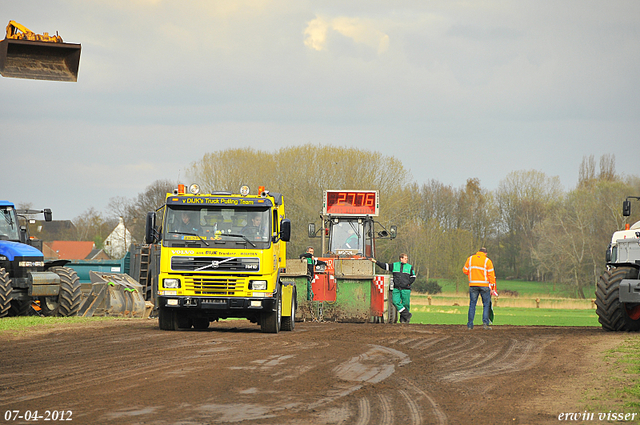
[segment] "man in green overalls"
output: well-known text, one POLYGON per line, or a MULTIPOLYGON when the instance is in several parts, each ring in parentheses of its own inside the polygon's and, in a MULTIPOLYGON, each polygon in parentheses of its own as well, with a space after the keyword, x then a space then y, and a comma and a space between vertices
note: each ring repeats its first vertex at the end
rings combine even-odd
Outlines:
POLYGON ((410 300, 411 284, 415 281, 416 277, 413 267, 408 262, 408 258, 407 254, 403 253, 399 256, 399 261, 392 264, 380 262, 371 257, 371 261, 376 263, 377 266, 391 272, 393 277, 393 281, 392 302, 396 307, 400 316, 400 323, 409 323, 412 316, 410 312, 410 300))
POLYGON ((305 253, 300 255, 300 259, 305 258, 307 262, 307 277, 308 281, 307 288, 307 300, 312 301, 314 295, 312 289, 312 283, 315 276, 315 265, 325 265, 326 267, 326 262, 319 260, 314 257, 314 249, 312 246, 308 246, 305 253))

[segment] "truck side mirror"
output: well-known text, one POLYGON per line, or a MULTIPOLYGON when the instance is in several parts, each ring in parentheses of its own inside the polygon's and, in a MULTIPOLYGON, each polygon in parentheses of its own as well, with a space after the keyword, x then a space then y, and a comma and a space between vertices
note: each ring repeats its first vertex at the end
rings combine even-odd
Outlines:
POLYGON ((315 236, 316 231, 315 224, 313 223, 309 223, 308 228, 308 237, 310 238, 314 238, 315 236))
POLYGON ((44 209, 43 211, 44 217, 46 222, 51 222, 52 220, 52 213, 51 209, 44 209))
POLYGON ((281 240, 286 242, 290 241, 291 235, 291 221, 288 219, 283 219, 281 222, 280 227, 281 231, 280 234, 280 238, 281 240))
POLYGON ((155 212, 148 212, 146 217, 145 236, 145 244, 152 244, 156 243, 155 226, 155 221, 156 217, 155 212))
POLYGON ((629 200, 625 200, 623 203, 623 216, 627 217, 631 215, 631 203, 629 200))
POLYGON ((397 226, 393 225, 391 226, 389 231, 390 235, 390 239, 393 239, 397 237, 397 226))

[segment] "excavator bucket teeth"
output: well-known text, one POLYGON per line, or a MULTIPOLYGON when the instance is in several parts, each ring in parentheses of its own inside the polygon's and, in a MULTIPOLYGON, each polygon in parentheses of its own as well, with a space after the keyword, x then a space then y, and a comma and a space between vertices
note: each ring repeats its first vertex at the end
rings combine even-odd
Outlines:
POLYGON ((47 42, 13 39, 6 38, 0 42, 0 74, 5 77, 29 79, 77 82, 81 48, 81 44, 47 42))

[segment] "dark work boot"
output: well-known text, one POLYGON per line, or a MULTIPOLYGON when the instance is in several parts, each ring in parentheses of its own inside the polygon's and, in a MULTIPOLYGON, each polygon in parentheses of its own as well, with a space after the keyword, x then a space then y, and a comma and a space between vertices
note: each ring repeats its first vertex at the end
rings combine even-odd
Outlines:
POLYGON ((406 309, 402 311, 402 312, 400 315, 400 322, 403 323, 409 323, 412 316, 412 314, 406 309))

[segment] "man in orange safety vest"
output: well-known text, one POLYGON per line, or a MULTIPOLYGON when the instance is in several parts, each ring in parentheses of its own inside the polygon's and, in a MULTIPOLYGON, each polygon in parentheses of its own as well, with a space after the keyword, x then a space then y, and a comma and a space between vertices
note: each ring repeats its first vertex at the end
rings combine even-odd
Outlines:
POLYGON ((469 284, 470 302, 469 306, 467 327, 469 330, 473 329, 473 324, 478 297, 481 296, 483 304, 483 328, 490 330, 490 323, 491 295, 497 296, 495 273, 492 261, 487 256, 487 250, 483 247, 475 254, 468 258, 463 268, 463 273, 469 276, 469 284))

